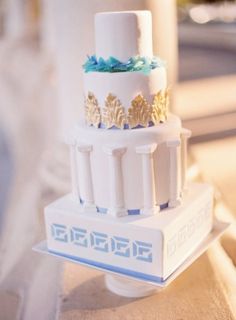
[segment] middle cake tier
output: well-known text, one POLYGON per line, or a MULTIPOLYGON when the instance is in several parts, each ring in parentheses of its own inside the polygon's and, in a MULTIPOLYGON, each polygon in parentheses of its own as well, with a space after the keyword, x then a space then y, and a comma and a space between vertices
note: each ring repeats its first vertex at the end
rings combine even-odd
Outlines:
POLYGON ((168 107, 168 93, 166 89, 166 72, 164 66, 160 66, 155 69, 150 71, 148 75, 141 72, 119 72, 115 73, 103 72, 92 72, 84 73, 84 86, 85 104, 86 120, 88 124, 98 128, 105 128, 109 129, 113 128, 128 129, 153 126, 165 121, 167 117, 168 107))
POLYGON ((181 193, 184 183, 186 155, 185 149, 186 139, 183 138, 184 132, 181 126, 181 121, 177 116, 169 115, 168 120, 160 125, 136 130, 113 130, 97 129, 81 124, 76 127, 70 140, 71 148, 71 160, 73 191, 74 196, 81 204, 82 210, 110 214, 117 217, 132 214, 153 214, 166 207, 174 207, 180 203, 181 193))

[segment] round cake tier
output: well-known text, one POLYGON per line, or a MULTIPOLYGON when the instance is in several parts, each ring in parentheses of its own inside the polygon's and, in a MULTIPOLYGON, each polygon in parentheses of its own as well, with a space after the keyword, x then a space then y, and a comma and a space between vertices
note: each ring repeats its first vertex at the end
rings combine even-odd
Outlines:
POLYGON ((179 118, 171 114, 166 123, 151 127, 137 130, 97 130, 92 127, 88 127, 84 125, 78 125, 73 134, 73 138, 71 142, 72 158, 72 166, 73 192, 80 201, 84 208, 89 211, 94 210, 103 213, 109 213, 115 216, 120 216, 130 214, 151 214, 156 212, 161 208, 177 205, 181 192, 181 162, 180 158, 181 122, 179 118))
POLYGON ((109 12, 99 13, 95 15, 95 37, 96 53, 97 57, 102 57, 106 59, 113 56, 123 62, 127 61, 130 57, 138 55, 143 56, 152 57, 153 53, 152 46, 152 22, 151 13, 148 11, 123 11, 121 12, 109 12))
POLYGON ((166 88, 167 84, 165 67, 159 67, 151 71, 149 75, 138 72, 124 72, 112 73, 98 72, 84 73, 84 87, 86 114, 86 119, 88 124, 97 127, 109 128, 114 127, 122 129, 125 128, 131 128, 139 126, 147 127, 151 124, 156 124, 163 120, 162 117, 166 119, 167 111, 166 88), (152 110, 154 106, 156 109, 156 115, 152 110))

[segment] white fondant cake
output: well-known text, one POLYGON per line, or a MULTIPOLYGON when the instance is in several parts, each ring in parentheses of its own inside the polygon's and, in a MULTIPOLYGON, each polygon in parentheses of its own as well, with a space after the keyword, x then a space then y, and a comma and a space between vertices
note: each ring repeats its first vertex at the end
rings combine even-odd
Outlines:
POLYGON ((194 184, 189 186, 189 191, 184 197, 183 205, 173 209, 165 209, 165 213, 161 212, 152 216, 128 216, 117 219, 107 215, 92 213, 82 213, 77 205, 69 196, 62 198, 48 206, 45 211, 48 247, 51 252, 71 257, 77 261, 120 273, 138 278, 155 282, 165 281, 195 249, 211 230, 212 226, 212 201, 213 197, 212 188, 207 185, 194 184))
MULTIPOLYGON (((170 141, 179 141, 181 133, 181 123, 179 118, 171 114, 165 123, 158 126, 153 126, 145 129, 127 130, 113 130, 97 129, 83 125, 79 125, 75 129, 70 141, 73 157, 72 165, 74 181, 73 186, 73 192, 76 199, 80 198, 85 210, 90 211, 92 205, 96 205, 98 212, 109 213, 116 216, 138 213, 150 214, 160 207, 167 207, 170 199, 170 181, 176 185, 178 196, 181 192, 180 174, 175 178, 176 169, 171 177, 170 158, 170 148, 167 143, 170 141), (113 199, 112 193, 115 193, 118 199, 113 199), (91 179, 90 186, 87 185, 91 179)), ((177 150, 177 168, 180 173, 181 167, 179 150, 177 150)))
POLYGON ((118 97, 123 107, 127 110, 131 106, 131 102, 134 98, 140 94, 142 94, 148 102, 148 103, 152 103, 152 100, 155 94, 162 90, 165 90, 167 86, 166 72, 164 67, 160 67, 151 71, 149 75, 137 72, 104 73, 99 72, 95 73, 84 73, 84 92, 85 96, 88 96, 89 92, 93 93, 97 99, 100 106, 103 106, 108 93, 111 93, 117 97, 118 97))
POLYGON ((113 56, 122 61, 127 61, 130 57, 138 55, 150 57, 153 55, 152 42, 152 22, 151 13, 148 11, 126 11, 122 12, 108 12, 100 13, 95 15, 95 50, 97 56, 106 59, 113 56))
POLYGON ((163 281, 190 255, 212 229, 212 188, 205 185, 190 185, 187 194, 185 180, 187 156, 187 140, 190 136, 190 131, 182 128, 180 118, 168 112, 168 94, 165 68, 161 65, 155 64, 152 55, 151 14, 146 11, 103 13, 95 15, 96 53, 101 59, 92 58, 89 65, 85 65, 84 82, 85 106, 85 123, 78 124, 70 134, 67 142, 70 147, 71 157, 72 195, 67 196, 48 206, 45 211, 48 246, 49 250, 88 264, 143 279, 155 281, 163 281))

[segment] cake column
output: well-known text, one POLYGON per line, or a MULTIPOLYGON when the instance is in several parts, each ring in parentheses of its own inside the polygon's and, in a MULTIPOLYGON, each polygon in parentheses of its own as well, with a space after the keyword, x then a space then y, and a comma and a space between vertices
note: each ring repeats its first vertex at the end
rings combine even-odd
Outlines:
POLYGON ((79 145, 77 148, 79 152, 80 158, 79 156, 80 177, 80 193, 81 199, 83 206, 85 212, 96 212, 96 207, 94 203, 93 185, 92 180, 91 165, 90 158, 90 154, 92 150, 92 146, 90 145, 79 145))
POLYGON ((153 215, 158 212, 159 212, 160 208, 159 207, 156 203, 155 181, 154 168, 153 158, 153 154, 157 147, 157 144, 152 144, 148 145, 145 145, 137 147, 136 148, 136 152, 142 156, 142 166, 143 184, 144 202, 144 206, 142 210, 142 214, 153 215))
POLYGON ((170 187, 169 185, 170 190, 168 206, 172 208, 177 206, 181 204, 180 193, 180 165, 179 152, 180 140, 173 140, 167 142, 167 147, 169 148, 170 158, 170 187))
POLYGON ((70 159, 71 177, 72 189, 72 193, 74 200, 80 201, 79 185, 78 176, 78 169, 77 152, 77 148, 76 141, 72 141, 72 142, 70 145, 70 159))
POLYGON ((182 192, 186 190, 186 179, 187 161, 187 142, 191 135, 191 131, 183 128, 181 132, 181 188, 182 192))
POLYGON ((124 198, 123 185, 122 162, 122 157, 126 150, 126 148, 124 147, 106 147, 105 146, 104 151, 109 157, 109 169, 110 185, 109 183, 110 191, 110 206, 108 210, 108 214, 110 214, 115 217, 119 217, 122 216, 127 215, 127 212, 124 207, 124 198))
POLYGON ((27 2, 23 0, 9 0, 5 2, 6 10, 6 16, 4 20, 4 30, 8 39, 13 40, 23 36, 29 31, 29 21, 28 17, 27 12, 29 9, 27 2))
MULTIPOLYGON (((175 86, 178 76, 178 38, 176 37, 177 31, 177 19, 176 4, 176 0, 161 1, 157 0, 145 0, 146 9, 150 10, 152 14, 153 28, 153 46, 154 55, 160 56, 166 61, 168 66, 167 71, 167 76, 169 83, 175 86)), ((173 95, 173 90, 171 90, 171 104, 175 98, 173 95)), ((170 107, 172 108, 172 104, 170 107)))

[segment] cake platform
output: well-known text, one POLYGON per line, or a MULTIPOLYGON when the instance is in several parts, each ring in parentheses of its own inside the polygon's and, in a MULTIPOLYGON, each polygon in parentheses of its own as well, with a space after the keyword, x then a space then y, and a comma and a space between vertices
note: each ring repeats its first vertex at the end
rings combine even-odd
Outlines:
POLYGON ((102 271, 106 274, 106 284, 109 290, 117 294, 128 297, 140 297, 149 295, 153 293, 158 289, 166 287, 179 275, 195 261, 198 257, 204 253, 213 242, 221 236, 224 231, 228 228, 229 224, 214 219, 213 228, 211 231, 199 244, 181 263, 167 278, 163 279, 156 277, 151 277, 148 279, 141 276, 138 272, 125 273, 117 268, 108 268, 105 265, 91 262, 87 259, 81 259, 77 257, 73 257, 72 255, 54 252, 48 248, 46 241, 41 242, 33 248, 35 251, 53 256, 61 259, 67 261, 82 265, 102 271))

